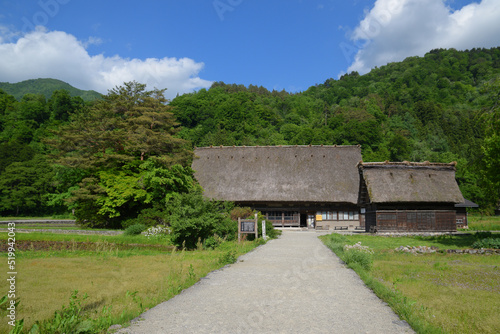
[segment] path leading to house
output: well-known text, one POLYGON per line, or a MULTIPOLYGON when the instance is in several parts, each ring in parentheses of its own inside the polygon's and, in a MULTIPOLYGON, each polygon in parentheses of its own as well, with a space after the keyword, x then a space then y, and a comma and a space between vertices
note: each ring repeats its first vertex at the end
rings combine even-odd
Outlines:
POLYGON ((118 333, 385 333, 414 333, 407 323, 400 320, 394 312, 368 289, 357 275, 343 264, 338 257, 325 246, 318 238, 318 233, 313 231, 284 231, 282 236, 239 258, 239 262, 212 273, 195 285, 170 300, 155 307, 141 315, 141 320, 133 323, 130 327, 121 329, 118 333))

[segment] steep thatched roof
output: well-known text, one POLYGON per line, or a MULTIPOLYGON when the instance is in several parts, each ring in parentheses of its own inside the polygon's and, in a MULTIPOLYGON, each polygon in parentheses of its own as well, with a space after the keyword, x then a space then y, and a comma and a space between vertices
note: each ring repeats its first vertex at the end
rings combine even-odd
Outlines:
POLYGON ((361 159, 360 146, 267 146, 265 147, 228 147, 196 148, 192 167, 196 171, 195 176, 205 191, 205 195, 210 198, 240 202, 332 202, 357 203, 359 184, 359 177, 356 165, 361 159))
POLYGON ((400 163, 384 162, 385 163, 360 163, 359 166, 368 191, 369 199, 371 203, 425 202, 450 203, 463 203, 464 199, 459 189, 455 179, 455 167, 456 163, 446 164, 425 162, 423 163, 404 162, 400 163))

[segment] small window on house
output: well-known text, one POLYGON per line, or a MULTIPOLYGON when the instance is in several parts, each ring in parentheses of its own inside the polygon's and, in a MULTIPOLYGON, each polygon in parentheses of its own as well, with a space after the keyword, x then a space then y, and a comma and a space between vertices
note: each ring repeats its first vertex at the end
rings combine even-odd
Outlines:
POLYGON ((336 220, 336 213, 334 210, 333 212, 331 211, 329 212, 328 212, 327 216, 327 220, 336 220))
POLYGON ((358 212, 354 212, 354 220, 359 220, 359 213, 358 212))
POLYGON ((349 212, 349 220, 354 220, 354 212, 350 211, 352 212, 349 212))
POLYGON ((338 218, 338 220, 344 220, 344 215, 343 211, 339 211, 338 218))
POLYGON ((344 220, 349 220, 349 213, 348 212, 344 212, 344 220))
POLYGON ((270 211, 272 212, 268 212, 268 219, 271 220, 281 220, 281 212, 276 212, 270 211))
POLYGON ((322 211, 321 213, 322 217, 322 220, 327 220, 327 212, 326 211, 322 211))

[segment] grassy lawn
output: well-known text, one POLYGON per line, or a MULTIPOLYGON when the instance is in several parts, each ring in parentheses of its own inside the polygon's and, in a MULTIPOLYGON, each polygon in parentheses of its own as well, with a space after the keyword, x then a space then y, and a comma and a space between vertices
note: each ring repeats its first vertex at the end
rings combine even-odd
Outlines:
POLYGON ((500 216, 488 216, 474 215, 472 214, 468 216, 468 220, 469 230, 476 231, 482 230, 483 231, 500 231, 500 216))
POLYGON ((29 220, 74 220, 71 218, 61 218, 49 216, 50 217, 21 217, 11 216, 9 217, 0 217, 0 221, 4 221, 29 220))
POLYGON ((477 239, 473 236, 411 237, 386 237, 366 235, 340 236, 335 234, 322 237, 323 241, 354 269, 371 289, 384 300, 419 333, 500 333, 500 318, 497 313, 500 308, 500 255, 490 255, 450 254, 443 252, 416 255, 408 253, 395 252, 395 248, 401 246, 433 246, 443 250, 447 249, 468 248, 477 239), (346 257, 348 252, 343 251, 343 244, 353 245, 358 242, 371 248, 375 253, 365 255, 371 265, 368 269, 346 257))
MULTIPOLYGON (((88 235, 66 234, 59 234, 47 232, 37 232, 33 233, 16 233, 16 241, 52 241, 69 242, 73 241, 78 242, 90 242, 95 243, 100 242, 104 242, 116 244, 140 244, 163 245, 171 245, 171 241, 167 238, 159 240, 153 239, 149 239, 143 235, 132 236, 120 235, 88 235)), ((0 233, 0 240, 6 240, 7 236, 8 235, 0 233)))
MULTIPOLYGON (((16 224, 16 230, 25 229, 31 230, 33 229, 54 230, 52 229, 61 230, 73 230, 96 231, 110 231, 110 229, 85 228, 76 225, 68 224, 16 224)), ((8 225, 4 224, 0 224, 0 232, 4 231, 8 229, 8 225)))
MULTIPOLYGON (((33 234, 16 234, 16 242, 28 241, 38 245, 32 249, 16 251, 16 269, 18 273, 16 283, 16 295, 20 301, 17 315, 18 319, 24 318, 25 323, 24 330, 28 329, 37 321, 51 318, 55 311, 68 304, 73 291, 78 290, 80 299, 85 293, 89 297, 82 303, 84 311, 94 317, 103 317, 104 309, 107 324, 125 323, 149 308, 172 297, 193 284, 208 273, 221 267, 240 255, 249 251, 257 246, 258 242, 225 242, 215 250, 182 251, 174 248, 134 247, 123 249, 119 245, 140 245, 165 246, 169 241, 156 242, 143 236, 88 236, 33 233, 33 234), (73 243, 88 242, 84 248, 76 247, 66 249, 52 248, 55 242, 68 242, 73 243), (48 249, 40 249, 40 242, 48 249)), ((0 272, 7 273, 7 256, 4 251, 0 256, 0 272)), ((7 333, 10 328, 5 319, 0 322, 0 333, 7 333)), ((3 279, 0 283, 0 291, 8 291, 7 281, 3 279)), ((6 243, 6 234, 0 234, 1 243, 6 243)))
MULTIPOLYGON (((84 229, 76 226, 63 224, 59 224, 57 225, 53 224, 49 225, 45 224, 33 224, 29 225, 21 224, 17 224, 15 229, 50 229, 71 230, 92 230, 90 229, 84 229)), ((0 225, 0 231, 8 229, 8 225, 0 225)))

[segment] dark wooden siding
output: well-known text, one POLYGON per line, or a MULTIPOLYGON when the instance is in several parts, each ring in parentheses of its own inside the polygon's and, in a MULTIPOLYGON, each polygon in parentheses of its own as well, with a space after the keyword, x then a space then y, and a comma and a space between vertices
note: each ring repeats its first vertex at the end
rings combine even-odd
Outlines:
POLYGON ((457 228, 464 228, 468 227, 468 224, 466 208, 457 208, 456 215, 456 220, 457 228))
POLYGON ((365 231, 370 232, 374 231, 376 228, 376 211, 366 211, 365 216, 365 231))
POLYGON ((454 210, 380 210, 376 211, 367 212, 366 216, 367 224, 367 230, 375 230, 381 232, 386 231, 399 232, 403 232, 407 231, 412 232, 435 231, 456 231, 456 214, 454 210))

